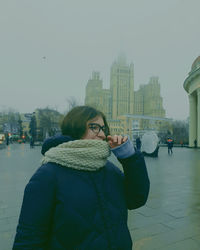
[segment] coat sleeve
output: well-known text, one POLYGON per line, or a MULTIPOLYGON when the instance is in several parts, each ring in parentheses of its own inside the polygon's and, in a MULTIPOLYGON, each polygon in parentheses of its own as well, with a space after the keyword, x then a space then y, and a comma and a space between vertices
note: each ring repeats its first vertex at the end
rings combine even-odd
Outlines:
POLYGON ((135 152, 135 154, 125 159, 118 159, 122 165, 124 172, 124 179, 125 197, 127 204, 128 209, 134 209, 138 208, 142 206, 146 203, 148 196, 150 187, 150 183, 144 158, 141 152, 135 152))
POLYGON ((32 177, 26 187, 24 193, 23 201, 15 238, 13 248, 13 250, 18 250, 16 249, 25 250, 42 250, 46 249, 50 232, 51 227, 51 223, 54 209, 55 199, 55 175, 52 167, 47 164, 40 167, 32 177))

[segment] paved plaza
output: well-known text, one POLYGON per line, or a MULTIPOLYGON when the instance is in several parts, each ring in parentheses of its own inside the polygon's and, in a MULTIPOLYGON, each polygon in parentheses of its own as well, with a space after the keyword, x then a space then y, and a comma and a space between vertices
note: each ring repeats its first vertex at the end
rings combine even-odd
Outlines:
MULTIPOLYGON (((173 148, 173 155, 167 155, 167 147, 160 147, 158 158, 145 157, 151 184, 150 194, 147 204, 143 207, 129 212, 129 220, 128 222, 134 244, 134 250, 151 250, 155 249, 162 250, 200 250, 200 149, 178 148, 173 148)), ((11 144, 8 148, 0 150, 0 250, 11 250, 22 200, 24 188, 29 179, 35 171, 40 165, 41 156, 40 152, 41 146, 30 149, 29 144, 11 144)), ((111 158, 115 162, 118 160, 111 158)))

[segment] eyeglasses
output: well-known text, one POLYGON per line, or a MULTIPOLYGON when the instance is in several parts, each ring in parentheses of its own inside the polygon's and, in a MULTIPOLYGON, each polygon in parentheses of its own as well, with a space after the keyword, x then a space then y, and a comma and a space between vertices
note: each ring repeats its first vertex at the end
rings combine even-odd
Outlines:
POLYGON ((99 124, 95 123, 89 123, 88 125, 91 130, 96 134, 99 134, 101 130, 102 130, 107 137, 108 134, 108 128, 105 126, 100 126, 99 124))

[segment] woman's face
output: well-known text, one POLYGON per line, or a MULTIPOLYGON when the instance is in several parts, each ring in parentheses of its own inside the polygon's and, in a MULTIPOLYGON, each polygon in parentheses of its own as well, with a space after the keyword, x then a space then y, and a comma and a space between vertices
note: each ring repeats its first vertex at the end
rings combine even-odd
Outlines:
POLYGON ((88 121, 87 123, 87 127, 86 132, 82 138, 83 139, 90 139, 105 140, 106 138, 106 136, 104 132, 106 128, 102 117, 100 116, 98 116, 93 119, 88 121))

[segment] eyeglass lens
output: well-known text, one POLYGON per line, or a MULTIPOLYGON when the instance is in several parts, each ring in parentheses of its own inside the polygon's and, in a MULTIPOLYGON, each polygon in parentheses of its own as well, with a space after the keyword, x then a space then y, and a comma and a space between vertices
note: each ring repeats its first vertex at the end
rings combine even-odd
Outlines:
POLYGON ((101 130, 106 134, 107 130, 108 129, 104 126, 100 126, 99 124, 91 123, 90 125, 89 123, 89 128, 94 132, 98 134, 101 130))

